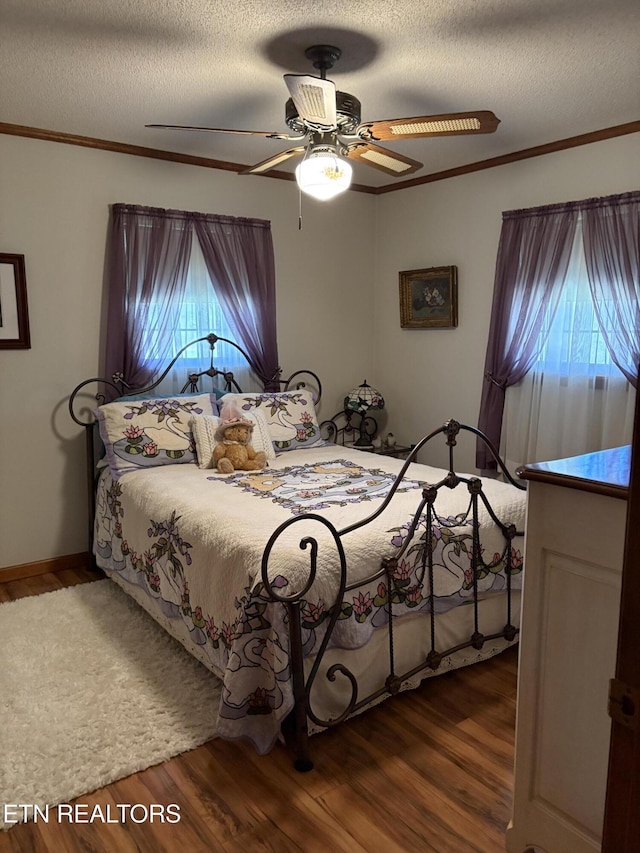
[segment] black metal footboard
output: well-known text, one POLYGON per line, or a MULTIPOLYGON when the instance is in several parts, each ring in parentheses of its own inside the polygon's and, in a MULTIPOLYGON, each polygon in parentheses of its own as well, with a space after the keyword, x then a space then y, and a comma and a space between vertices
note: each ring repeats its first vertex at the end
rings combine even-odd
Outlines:
POLYGON ((296 769, 306 771, 313 768, 309 747, 309 722, 318 727, 333 727, 380 698, 397 694, 405 681, 426 670, 436 671, 451 654, 468 648, 481 650, 486 643, 499 638, 511 643, 518 635, 518 628, 513 624, 512 577, 522 569, 521 555, 514 553, 513 540, 524 532, 498 518, 487 497, 481 478, 455 474, 454 451, 460 431, 466 431, 483 440, 496 460, 505 480, 521 491, 527 487, 511 477, 491 442, 476 428, 451 420, 417 443, 378 509, 366 518, 340 530, 320 515, 308 513, 291 518, 274 531, 264 551, 262 562, 262 580, 270 597, 284 606, 288 614, 292 687, 295 704, 292 710, 296 769), (388 664, 385 677, 374 691, 361 696, 356 676, 343 663, 334 663, 326 672, 327 682, 334 682, 339 675, 348 681, 350 696, 342 711, 328 720, 314 712, 311 691, 346 600, 377 581, 381 583, 385 596, 388 637, 388 664), (394 554, 381 559, 379 568, 366 578, 350 584, 344 540, 348 534, 370 523, 384 512, 400 486, 410 465, 424 445, 443 434, 449 450, 449 468, 437 483, 423 483, 418 505, 409 521, 406 535, 394 554), (313 663, 305 677, 304 656, 305 634, 303 615, 306 596, 316 580, 322 559, 317 538, 308 535, 300 539, 299 547, 309 555, 308 574, 305 581, 293 592, 284 593, 291 588, 270 583, 269 561, 275 546, 284 532, 296 524, 311 521, 323 525, 329 533, 337 556, 339 575, 324 634, 314 654, 313 663), (435 531, 470 524, 470 545, 466 549, 469 559, 468 604, 473 610, 473 629, 467 639, 449 648, 438 648, 436 638, 437 613, 434 578, 435 531), (398 618, 402 560, 412 551, 417 581, 427 602, 428 652, 417 666, 398 672, 394 644, 398 618), (480 580, 499 566, 504 575, 504 623, 500 630, 484 633, 480 617, 480 580), (443 518, 438 514, 436 502, 442 490, 455 488, 461 484, 466 485, 468 500, 467 510, 454 518, 443 518), (502 545, 492 556, 484 555, 480 537, 480 513, 484 510, 500 533, 502 545))

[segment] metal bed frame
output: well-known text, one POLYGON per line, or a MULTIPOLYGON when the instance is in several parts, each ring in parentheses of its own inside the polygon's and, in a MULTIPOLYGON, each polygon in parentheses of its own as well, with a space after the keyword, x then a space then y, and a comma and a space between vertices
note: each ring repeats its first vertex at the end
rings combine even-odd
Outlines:
POLYGON ((111 377, 92 377, 78 384, 71 392, 68 403, 69 414, 73 421, 85 430, 86 482, 89 554, 92 555, 93 537, 93 521, 95 513, 95 496, 99 472, 96 467, 99 460, 102 443, 97 430, 97 421, 92 407, 106 403, 108 393, 118 398, 150 393, 162 383, 182 354, 193 346, 206 341, 209 347, 209 366, 201 370, 189 373, 186 381, 179 392, 203 393, 203 389, 198 386, 205 376, 214 381, 221 381, 223 387, 213 389, 222 392, 242 392, 233 372, 219 369, 214 364, 215 347, 218 342, 230 345, 241 353, 251 371, 262 383, 264 390, 279 390, 283 391, 306 388, 310 378, 314 405, 319 402, 322 392, 321 380, 312 370, 297 370, 284 380, 279 367, 271 377, 264 376, 244 349, 233 341, 219 336, 213 332, 184 344, 158 378, 143 388, 132 388, 126 381, 122 373, 116 373, 111 377), (95 384, 103 387, 92 398, 92 406, 88 408, 83 402, 83 393, 87 387, 95 384))
POLYGON ((335 726, 379 698, 397 694, 405 681, 428 669, 436 671, 447 657, 466 648, 481 650, 486 642, 500 638, 513 643, 520 630, 512 624, 513 610, 511 580, 513 571, 511 542, 522 533, 512 524, 504 524, 495 514, 484 492, 481 478, 456 475, 454 465, 454 450, 460 432, 469 432, 484 442, 494 456, 506 480, 522 491, 527 487, 512 478, 490 441, 476 428, 450 420, 419 441, 409 455, 385 499, 378 509, 361 521, 339 530, 322 516, 311 513, 296 516, 286 521, 275 530, 265 548, 262 563, 262 580, 268 595, 288 609, 292 679, 295 703, 293 720, 296 769, 303 772, 313 769, 309 748, 308 720, 323 728, 335 726), (388 626, 388 676, 377 690, 363 697, 359 696, 357 680, 346 666, 338 662, 328 669, 326 676, 330 682, 339 674, 350 682, 351 698, 341 714, 333 719, 322 719, 313 711, 310 693, 346 596, 384 577, 389 591, 387 608, 388 626), (471 599, 474 615, 474 631, 466 641, 445 649, 436 648, 435 629, 437 617, 434 606, 433 522, 443 525, 444 520, 437 515, 435 504, 439 491, 454 488, 462 483, 467 485, 469 503, 466 513, 455 518, 457 526, 471 517, 473 590, 471 599), (325 526, 331 533, 340 562, 340 581, 326 631, 309 674, 305 677, 304 669, 302 604, 316 577, 320 557, 317 540, 308 536, 300 539, 300 548, 309 552, 309 569, 306 584, 293 595, 283 595, 269 581, 269 557, 280 536, 291 526, 312 519, 325 526), (444 436, 448 447, 449 470, 439 482, 425 485, 404 542, 395 555, 381 560, 380 568, 364 580, 350 584, 343 537, 367 524, 382 513, 393 498, 409 467, 423 448, 439 436, 444 436), (430 650, 421 663, 407 671, 396 671, 394 649, 394 624, 398 617, 394 613, 392 590, 397 590, 396 568, 410 547, 422 516, 426 519, 427 540, 421 548, 420 582, 428 581, 430 650), (504 548, 498 559, 505 562, 506 584, 505 623, 500 631, 487 634, 482 633, 479 616, 478 571, 496 565, 495 556, 489 563, 483 560, 480 543, 479 509, 482 504, 504 538, 504 548))
MULTIPOLYGON (((481 478, 455 474, 454 452, 460 433, 471 433, 485 443, 496 460, 504 479, 520 490, 527 487, 512 478, 490 440, 474 427, 450 420, 419 441, 409 454, 384 501, 375 511, 361 521, 340 529, 317 513, 306 513, 289 518, 275 530, 265 545, 261 568, 262 582, 269 597, 286 609, 289 628, 292 684, 295 704, 289 718, 288 739, 293 741, 295 769, 304 772, 313 768, 309 746, 309 722, 323 728, 333 727, 376 700, 397 694, 405 681, 427 670, 436 671, 447 657, 458 651, 469 648, 481 650, 486 642, 501 638, 510 643, 518 637, 518 628, 512 624, 513 610, 511 580, 513 571, 511 542, 522 533, 511 524, 504 524, 495 514, 484 492, 481 478), (325 677, 332 683, 339 674, 350 683, 350 698, 340 715, 324 720, 313 709, 310 694, 347 594, 356 592, 378 579, 385 579, 387 586, 388 672, 383 684, 373 692, 360 697, 357 679, 343 663, 336 663, 329 667, 325 677), (474 629, 468 639, 450 648, 437 648, 433 584, 434 521, 441 525, 448 521, 438 516, 435 505, 438 494, 444 489, 452 489, 465 483, 469 496, 467 512, 455 518, 455 525, 471 522, 471 567, 473 574, 472 605, 474 629), (412 463, 427 445, 443 435, 448 449, 448 470, 440 482, 424 485, 405 540, 395 555, 381 560, 379 569, 358 583, 349 583, 347 559, 342 538, 378 517, 389 504, 412 463), (309 535, 300 539, 299 547, 309 555, 308 574, 305 584, 294 593, 287 595, 270 583, 269 558, 280 536, 292 526, 311 519, 322 525, 330 532, 339 560, 340 578, 323 637, 308 675, 304 671, 304 623, 302 612, 305 596, 313 585, 321 558, 318 541, 309 535), (397 672, 394 649, 394 631, 398 616, 394 613, 393 594, 397 589, 396 568, 412 544, 422 518, 428 532, 420 547, 420 582, 426 585, 429 604, 429 652, 418 665, 407 671, 397 672), (479 512, 482 505, 502 533, 504 547, 498 558, 505 561, 506 587, 504 626, 497 632, 483 634, 479 614, 478 573, 496 565, 495 559, 485 563, 480 545, 479 512)), ((81 392, 92 383, 102 384, 121 397, 153 391, 163 380, 181 354, 196 342, 207 341, 210 348, 210 363, 206 369, 189 375, 182 391, 198 392, 201 378, 222 379, 224 391, 241 390, 232 373, 214 367, 214 349, 218 341, 230 344, 240 351, 266 390, 288 390, 308 387, 302 376, 309 377, 315 389, 314 404, 321 398, 321 383, 316 374, 307 370, 296 371, 286 379, 281 378, 279 369, 272 377, 263 377, 244 350, 233 342, 212 333, 184 346, 158 379, 143 389, 131 389, 119 373, 110 379, 94 378, 81 382, 69 396, 69 411, 72 419, 85 429, 86 443, 89 554, 92 553, 97 476, 95 471, 96 451, 95 416, 84 408, 79 412, 81 392)), ((377 428, 374 418, 345 410, 320 423, 322 434, 339 444, 363 428, 372 436, 377 428)), ((102 390, 94 397, 99 405, 106 401, 102 390)))

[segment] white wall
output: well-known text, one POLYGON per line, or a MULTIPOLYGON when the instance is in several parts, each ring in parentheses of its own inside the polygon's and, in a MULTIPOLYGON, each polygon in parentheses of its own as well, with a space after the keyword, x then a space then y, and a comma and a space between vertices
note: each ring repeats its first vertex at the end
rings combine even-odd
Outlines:
POLYGON ((298 231, 298 199, 295 184, 262 177, 248 176, 41 141, 0 135, 0 251, 25 255, 32 349, 0 351, 0 568, 86 551, 86 516, 84 498, 84 452, 81 431, 69 418, 66 399, 77 382, 97 374, 106 236, 110 203, 121 202, 267 219, 271 221, 276 261, 279 355, 285 374, 301 366, 314 369, 325 383, 321 413, 327 418, 338 409, 345 392, 361 381, 370 362, 369 333, 373 320, 371 289, 373 270, 374 196, 351 192, 327 205, 304 201, 302 231, 298 231))
MULTIPOLYGON (((388 424, 400 442, 414 442, 452 417, 474 426, 477 422, 492 298, 495 264, 503 211, 581 199, 640 189, 640 134, 633 134, 377 197, 375 304, 375 347, 373 353, 375 375, 387 403, 388 424), (459 317, 457 329, 406 330, 400 328, 398 271, 450 265, 458 267, 459 317)), ((474 471, 475 446, 472 440, 462 447, 461 466, 474 471)), ((444 441, 439 451, 422 454, 423 461, 439 465, 446 463, 444 441)))
MULTIPOLYGON (((86 548, 82 435, 67 415, 67 396, 76 383, 97 372, 108 205, 122 202, 269 219, 272 223, 277 273, 279 354, 285 372, 303 365, 316 370, 324 380, 324 417, 338 410, 344 393, 365 378, 382 391, 388 404, 382 423, 402 441, 413 441, 450 417, 476 425, 502 211, 632 190, 640 187, 640 136, 636 134, 381 196, 349 193, 327 205, 305 201, 303 230, 297 230, 298 199, 294 184, 52 143, 0 135, 0 251, 25 254, 32 346, 29 351, 0 351, 0 568, 80 552, 86 548), (453 264, 459 268, 459 326, 452 330, 400 330, 398 271, 453 264)), ((473 443, 463 448, 463 465, 473 471, 473 443)), ((443 464, 444 453, 426 454, 425 461, 443 464)))

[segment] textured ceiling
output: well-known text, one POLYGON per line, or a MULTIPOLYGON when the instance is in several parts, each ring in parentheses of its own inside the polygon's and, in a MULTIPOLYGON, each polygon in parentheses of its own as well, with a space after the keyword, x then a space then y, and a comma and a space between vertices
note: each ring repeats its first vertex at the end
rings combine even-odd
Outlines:
MULTIPOLYGON (((491 109, 502 121, 494 134, 383 143, 425 164, 414 178, 640 119, 640 0, 390 0, 386 3, 367 0, 272 0, 268 2, 201 0, 0 0, 0 121, 251 165, 289 146, 285 142, 254 137, 144 129, 144 123, 183 124, 285 132, 284 105, 288 95, 282 76, 285 72, 316 73, 304 57, 304 48, 321 42, 340 46, 344 56, 327 76, 362 101, 362 120, 491 109)), ((389 176, 356 162, 353 181, 375 187, 394 182, 389 176)))

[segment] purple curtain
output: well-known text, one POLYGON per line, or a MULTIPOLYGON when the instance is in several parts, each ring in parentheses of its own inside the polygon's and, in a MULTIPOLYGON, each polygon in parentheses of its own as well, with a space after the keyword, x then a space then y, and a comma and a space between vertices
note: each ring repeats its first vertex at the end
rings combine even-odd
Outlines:
MULTIPOLYGON (((571 255, 579 211, 574 204, 504 212, 496 266, 491 319, 484 371, 484 377, 478 426, 499 450, 506 388, 520 381, 531 368, 545 342, 542 326, 548 307, 555 313, 571 255)), ((496 461, 479 438, 476 450, 476 466, 482 470, 497 470, 496 461)))
POLYGON ((121 372, 130 386, 142 387, 149 383, 153 374, 153 367, 145 362, 145 336, 151 303, 161 303, 153 354, 161 363, 169 360, 170 338, 174 323, 176 306, 181 304, 186 282, 191 248, 192 232, 182 212, 129 205, 117 204, 112 206, 112 220, 109 241, 109 285, 105 359, 101 375, 111 378, 114 373, 121 372))
POLYGON ((120 371, 131 386, 142 387, 149 383, 158 365, 170 361, 171 343, 185 292, 194 229, 199 240, 216 295, 225 310, 229 324, 234 329, 235 340, 247 353, 260 373, 269 379, 278 373, 275 300, 275 266, 269 222, 120 204, 112 206, 112 219, 108 253, 109 267, 109 298, 106 334, 107 342, 102 373, 107 378, 120 371), (154 304, 153 339, 150 344, 148 333, 150 305, 154 304))
POLYGON ((199 214, 194 214, 193 219, 196 236, 200 244, 210 277, 215 284, 216 295, 225 309, 228 323, 234 331, 237 342, 241 344, 262 376, 270 379, 278 374, 275 275, 275 266, 270 224, 268 221, 199 214))
POLYGON ((582 226, 587 273, 595 311, 603 338, 614 362, 633 386, 637 388, 640 352, 640 191, 587 201, 582 214, 582 226))

